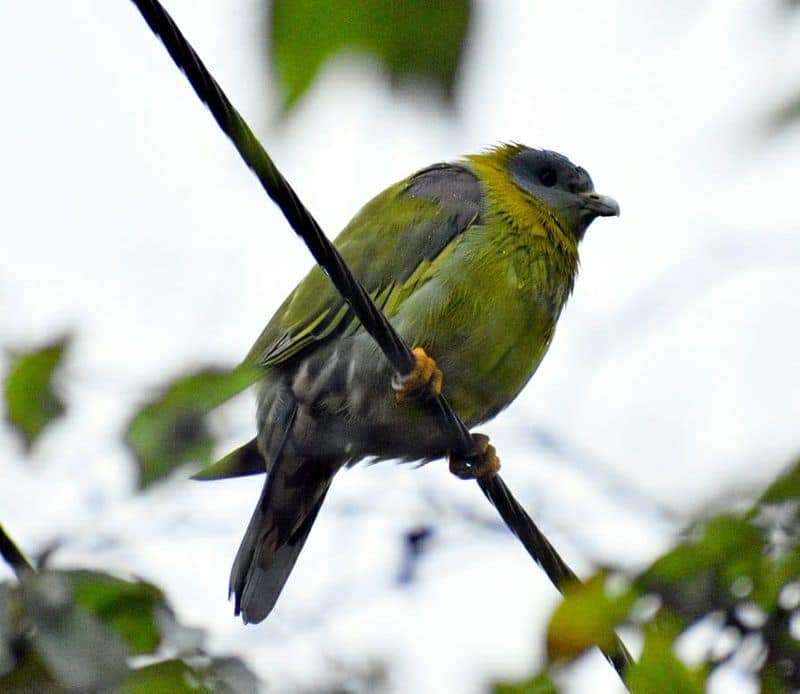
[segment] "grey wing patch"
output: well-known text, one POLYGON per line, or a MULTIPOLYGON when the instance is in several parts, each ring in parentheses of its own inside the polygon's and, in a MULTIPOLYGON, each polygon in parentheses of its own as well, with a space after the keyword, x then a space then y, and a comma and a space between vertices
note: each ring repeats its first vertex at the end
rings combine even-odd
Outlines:
POLYGON ((462 231, 472 223, 482 224, 482 211, 483 189, 480 181, 474 173, 464 166, 456 164, 442 163, 430 166, 416 173, 405 188, 404 193, 410 197, 430 199, 437 202, 454 217, 454 228, 462 231))

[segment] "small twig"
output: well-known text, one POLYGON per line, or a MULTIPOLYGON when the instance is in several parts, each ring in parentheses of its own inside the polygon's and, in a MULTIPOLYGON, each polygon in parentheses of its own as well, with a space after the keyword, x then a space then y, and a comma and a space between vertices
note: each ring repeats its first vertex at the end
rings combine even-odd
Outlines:
POLYGON ((35 569, 30 562, 10 537, 0 523, 0 555, 11 567, 19 580, 28 574, 35 573, 35 569))
MULTIPOLYGON (((337 290, 347 302, 365 329, 375 340, 396 371, 403 375, 410 374, 415 364, 414 357, 382 312, 374 304, 363 286, 352 276, 343 259, 275 165, 242 117, 235 109, 169 15, 157 0, 132 0, 152 30, 162 41, 173 60, 184 73, 198 96, 207 106, 221 129, 231 140, 245 162, 254 172, 269 196, 281 210, 292 228, 304 241, 317 262, 330 278, 337 290)), ((496 508, 505 522, 558 589, 563 592, 564 584, 579 580, 515 499, 499 476, 476 479, 482 491, 496 508)), ((475 463, 478 454, 469 431, 454 412, 445 398, 441 396, 429 401, 443 429, 449 432, 454 454, 462 460, 475 463)), ((604 654, 622 678, 625 670, 632 661, 623 644, 618 641, 617 647, 604 654)))

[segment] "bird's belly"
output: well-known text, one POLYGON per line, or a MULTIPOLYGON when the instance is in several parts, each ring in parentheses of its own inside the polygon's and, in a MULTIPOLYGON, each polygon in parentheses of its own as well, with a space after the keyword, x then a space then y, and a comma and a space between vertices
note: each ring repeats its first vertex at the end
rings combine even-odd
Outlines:
POLYGON ((490 419, 512 402, 533 375, 541 362, 551 342, 556 320, 549 312, 536 310, 528 305, 527 310, 510 315, 506 311, 487 318, 480 327, 481 334, 475 339, 462 342, 455 360, 446 352, 438 359, 444 375, 444 392, 465 423, 471 427, 490 419), (464 368, 463 364, 480 364, 481 368, 464 368))
MULTIPOLYGON (((534 285, 524 281, 506 267, 492 274, 490 286, 476 298, 474 286, 442 286, 433 282, 410 300, 392 321, 409 346, 422 346, 443 371, 443 392, 468 428, 488 420, 510 404, 534 373, 549 347, 557 319, 569 290, 567 284, 549 283, 534 285)), ((450 449, 450 442, 432 408, 419 401, 396 402, 390 382, 394 371, 370 337, 361 331, 317 351, 296 374, 294 389, 306 426, 305 438, 311 455, 325 441, 325 455, 353 461, 366 457, 416 459, 438 457, 450 449)))
POLYGON ((479 278, 477 296, 475 286, 458 287, 447 296, 449 301, 463 303, 462 295, 471 296, 472 311, 451 311, 446 307, 437 310, 445 315, 459 315, 465 318, 443 335, 434 331, 436 338, 431 344, 430 356, 437 360, 444 375, 444 392, 466 424, 473 426, 490 419, 512 402, 536 371, 550 345, 557 321, 570 292, 572 277, 555 271, 547 257, 528 258, 519 253, 496 257, 492 267, 473 270, 460 276, 479 278))

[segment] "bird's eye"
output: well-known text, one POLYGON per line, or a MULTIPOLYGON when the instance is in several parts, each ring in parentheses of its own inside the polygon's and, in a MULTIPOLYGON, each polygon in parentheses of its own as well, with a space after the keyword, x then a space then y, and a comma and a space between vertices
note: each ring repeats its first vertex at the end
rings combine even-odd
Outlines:
POLYGON ((557 181, 557 175, 555 171, 551 168, 546 168, 539 172, 539 177, 540 181, 543 185, 547 187, 551 187, 555 185, 557 181))

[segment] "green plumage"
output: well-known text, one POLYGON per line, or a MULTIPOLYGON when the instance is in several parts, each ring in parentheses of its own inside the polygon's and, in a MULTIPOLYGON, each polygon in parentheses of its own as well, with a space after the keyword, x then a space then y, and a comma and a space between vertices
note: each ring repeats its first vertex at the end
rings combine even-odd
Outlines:
MULTIPOLYGON (((595 194, 588 173, 556 154, 512 144, 470 157, 462 163, 435 165, 385 190, 362 209, 334 242, 345 260, 409 346, 421 346, 444 373, 443 393, 470 428, 494 416, 512 401, 536 370, 550 344, 559 315, 571 291, 578 266, 577 245, 594 217, 619 213, 613 200, 595 194)), ((419 401, 397 402, 392 389, 392 369, 325 276, 316 268, 302 281, 273 316, 245 360, 265 370, 259 396, 257 443, 244 447, 225 462, 230 474, 268 470, 262 495, 234 564, 230 587, 245 621, 260 621, 270 612, 305 540, 337 469, 364 458, 430 459, 447 454, 449 444, 419 401)))

